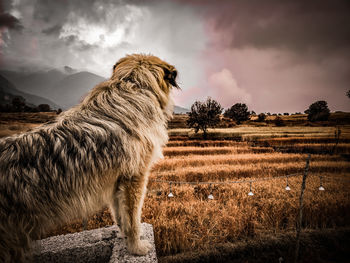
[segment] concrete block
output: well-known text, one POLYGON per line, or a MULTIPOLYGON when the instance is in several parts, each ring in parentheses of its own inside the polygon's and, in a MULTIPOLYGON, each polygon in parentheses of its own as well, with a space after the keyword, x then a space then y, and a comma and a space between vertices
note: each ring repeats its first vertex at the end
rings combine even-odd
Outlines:
POLYGON ((93 263, 120 263, 129 262, 152 263, 157 262, 156 252, 154 244, 153 226, 144 222, 142 225, 142 234, 141 239, 147 239, 153 246, 152 250, 145 256, 135 256, 128 253, 126 249, 126 240, 121 235, 119 228, 116 226, 112 226, 70 234, 51 237, 35 242, 33 249, 33 256, 34 262, 47 263, 84 263, 93 263))

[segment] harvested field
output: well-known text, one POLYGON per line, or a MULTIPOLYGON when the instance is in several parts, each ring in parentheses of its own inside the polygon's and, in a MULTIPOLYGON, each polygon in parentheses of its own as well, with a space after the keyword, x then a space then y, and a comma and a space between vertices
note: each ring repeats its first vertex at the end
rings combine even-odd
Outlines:
MULTIPOLYGON (((267 248, 273 244, 286 242, 291 246, 298 210, 301 176, 287 178, 291 190, 286 192, 286 175, 303 173, 308 150, 313 149, 304 199, 304 210, 303 227, 307 232, 318 233, 310 236, 321 236, 331 229, 338 231, 336 236, 343 236, 340 229, 350 229, 350 198, 349 194, 350 180, 350 163, 344 156, 349 153, 350 143, 350 126, 341 127, 342 133, 337 145, 334 136, 335 127, 240 127, 234 128, 210 130, 208 140, 201 140, 201 134, 195 134, 187 129, 169 129, 170 139, 168 145, 164 150, 164 159, 160 160, 152 169, 143 211, 142 220, 154 226, 156 247, 160 262, 179 262, 183 259, 187 262, 211 262, 200 259, 203 255, 209 258, 219 253, 224 248, 228 255, 234 253, 232 249, 240 244, 240 251, 249 251, 248 247, 263 240, 267 248), (172 184, 173 199, 168 197, 170 184, 155 182, 155 180, 198 182, 209 182, 213 184, 172 184), (294 149, 293 153, 280 153, 277 148, 294 149), (250 189, 248 181, 253 181, 252 188, 253 196, 247 196, 250 189), (337 150, 332 156, 326 151, 335 146, 337 150), (232 181, 244 181, 244 183, 224 184, 214 184, 232 181), (319 191, 321 175, 325 191, 319 191), (286 237, 278 242, 273 237, 286 237), (210 193, 214 196, 213 200, 207 199, 210 193), (272 179, 265 181, 254 181, 265 178, 272 179), (242 248, 247 243, 246 250, 242 248), (266 235, 270 241, 265 240, 266 235)), ((88 218, 87 228, 91 229, 113 224, 108 208, 88 218)), ((13 122, 7 122, 1 126, 9 134, 17 133, 36 126, 35 122, 25 123, 18 119, 13 122)), ((78 218, 75 222, 64 226, 60 226, 48 235, 76 232, 83 230, 82 220, 78 218)), ((342 243, 336 244, 332 241, 333 247, 341 247, 342 243)), ((311 240, 305 240, 305 244, 311 240)))
MULTIPOLYGON (((283 127, 265 126, 261 127, 247 126, 239 126, 232 128, 228 128, 208 129, 208 138, 211 140, 224 140, 226 139, 253 142, 266 139, 287 137, 292 138, 303 138, 303 137, 316 139, 321 138, 334 138, 334 133, 337 129, 336 127, 326 126, 328 127, 296 126, 287 126, 283 127)), ((201 132, 195 134, 192 130, 184 128, 178 128, 174 129, 170 129, 169 134, 178 138, 202 139, 203 135, 201 132)), ((341 127, 341 138, 350 138, 350 125, 345 125, 341 127)))
MULTIPOLYGON (((209 251, 214 248, 240 241, 257 240, 266 235, 280 235, 294 230, 298 210, 301 176, 291 177, 287 180, 292 191, 286 191, 286 178, 282 178, 252 183, 253 196, 248 196, 249 183, 215 184, 215 182, 246 181, 277 177, 295 173, 302 174, 307 154, 283 153, 276 152, 269 146, 270 152, 255 153, 254 149, 261 147, 252 147, 246 142, 228 141, 230 145, 219 146, 223 141, 214 140, 204 141, 205 147, 196 139, 173 137, 169 142, 170 147, 164 149, 165 158, 161 160, 153 167, 143 210, 143 220, 154 225, 157 254, 167 262, 171 262, 169 255, 192 253, 196 251, 209 251), (208 184, 192 185, 172 183, 173 198, 169 198, 169 183, 160 183, 153 180, 201 182, 213 182, 211 189, 208 184), (207 199, 210 193, 214 195, 214 200, 207 199)), ((324 155, 316 154, 311 156, 310 169, 305 198, 303 227, 309 229, 321 229, 349 227, 350 217, 350 205, 349 194, 350 178, 348 174, 350 163, 338 155, 324 155), (324 191, 319 191, 320 176, 322 176, 324 191)), ((107 209, 89 219, 87 227, 92 228, 112 223, 107 209)), ((59 229, 56 233, 67 232, 83 228, 80 221, 74 225, 59 229)), ((176 256, 172 260, 178 260, 176 256)))

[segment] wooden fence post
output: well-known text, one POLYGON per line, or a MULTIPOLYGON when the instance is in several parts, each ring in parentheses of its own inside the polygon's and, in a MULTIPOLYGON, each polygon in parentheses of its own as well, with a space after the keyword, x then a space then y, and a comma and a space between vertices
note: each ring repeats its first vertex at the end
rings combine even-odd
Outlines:
POLYGON ((309 167, 309 163, 311 155, 309 154, 307 159, 306 161, 306 165, 304 171, 301 187, 301 191, 299 201, 299 223, 297 220, 297 224, 296 227, 297 227, 296 239, 295 258, 294 262, 296 263, 298 260, 299 253, 300 239, 300 235, 302 223, 302 219, 303 213, 302 215, 303 205, 303 200, 304 192, 306 185, 306 180, 308 173, 309 167))
POLYGON ((341 131, 340 127, 337 127, 337 130, 335 132, 335 143, 330 153, 332 155, 334 155, 335 151, 340 139, 341 131))

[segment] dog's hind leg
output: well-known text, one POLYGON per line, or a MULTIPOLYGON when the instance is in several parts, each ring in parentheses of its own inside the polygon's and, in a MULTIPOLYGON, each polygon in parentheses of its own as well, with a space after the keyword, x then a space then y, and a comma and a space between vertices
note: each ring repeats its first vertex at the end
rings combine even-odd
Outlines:
POLYGON ((146 255, 151 247, 151 244, 146 240, 140 240, 141 212, 144 198, 146 191, 147 178, 145 174, 142 176, 136 176, 129 180, 118 181, 116 184, 113 195, 113 210, 114 219, 120 227, 122 231, 127 237, 127 247, 129 252, 133 254, 140 255, 146 255))

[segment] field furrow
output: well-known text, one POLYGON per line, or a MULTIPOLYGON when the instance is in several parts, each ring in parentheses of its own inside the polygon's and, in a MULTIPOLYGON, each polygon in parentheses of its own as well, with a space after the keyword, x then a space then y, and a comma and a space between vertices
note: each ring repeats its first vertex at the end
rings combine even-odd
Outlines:
MULTIPOLYGON (((169 171, 174 170, 185 167, 199 167, 215 165, 242 165, 254 163, 258 162, 259 164, 274 163, 278 163, 301 162, 305 162, 307 155, 303 154, 293 154, 271 153, 255 154, 250 153, 246 154, 229 154, 207 155, 194 155, 189 158, 187 156, 183 156, 167 157, 157 162, 153 167, 152 171, 155 172, 169 171)), ((327 161, 336 162, 340 160, 339 156, 317 155, 312 155, 312 161, 327 161)))
MULTIPOLYGON (((251 178, 255 177, 257 178, 288 175, 288 174, 301 173, 304 171, 305 163, 303 160, 298 162, 280 163, 259 163, 261 162, 243 164, 229 165, 207 165, 196 167, 179 167, 173 170, 152 173, 151 178, 156 179, 160 179, 174 181, 215 181, 213 180, 220 181, 227 179, 251 178)), ((310 165, 310 171, 320 173, 342 173, 350 170, 350 166, 349 162, 341 161, 337 162, 323 161, 312 161, 310 165)))

